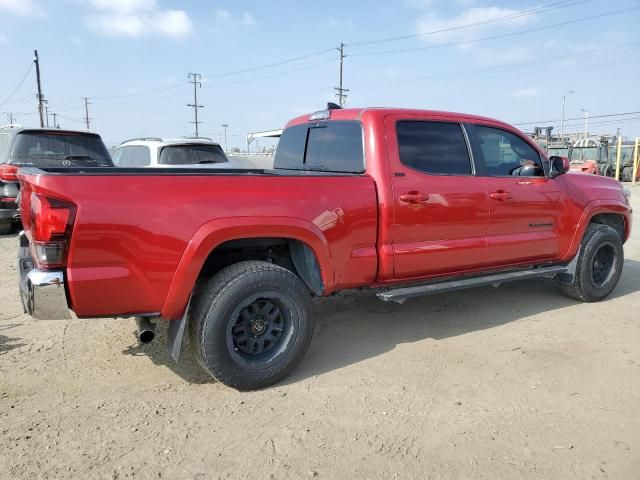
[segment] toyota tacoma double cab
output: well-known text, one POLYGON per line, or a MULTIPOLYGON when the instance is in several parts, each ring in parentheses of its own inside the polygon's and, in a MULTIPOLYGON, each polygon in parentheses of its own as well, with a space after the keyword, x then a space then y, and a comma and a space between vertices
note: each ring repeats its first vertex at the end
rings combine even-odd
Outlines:
POLYGON ((385 301, 401 301, 418 295, 540 277, 553 278, 563 293, 582 302, 603 300, 615 288, 623 267, 623 247, 631 228, 629 199, 618 181, 598 176, 568 175, 568 158, 547 156, 520 131, 500 121, 473 115, 423 110, 376 108, 339 109, 331 105, 325 110, 293 119, 283 131, 271 170, 43 168, 20 169, 23 232, 20 236, 19 270, 21 295, 25 310, 36 318, 68 318, 70 308, 79 318, 136 317, 141 342, 152 340, 154 324, 168 320, 168 349, 177 360, 186 330, 199 363, 214 379, 241 390, 261 388, 282 380, 300 361, 311 342, 314 328, 312 298, 350 289, 368 289, 385 301))

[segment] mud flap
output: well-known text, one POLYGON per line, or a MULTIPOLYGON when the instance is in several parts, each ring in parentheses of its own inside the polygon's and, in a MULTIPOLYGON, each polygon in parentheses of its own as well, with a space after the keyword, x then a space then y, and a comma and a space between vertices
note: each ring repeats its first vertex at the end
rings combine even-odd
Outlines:
POLYGON ((569 284, 573 283, 575 273, 577 269, 577 264, 580 256, 581 250, 581 246, 577 252, 573 259, 567 265, 567 272, 562 273, 558 274, 555 278, 559 281, 563 283, 569 284))
POLYGON ((174 361, 178 362, 180 358, 184 334, 187 322, 188 313, 189 311, 191 298, 190 298, 184 313, 180 319, 170 321, 167 336, 167 346, 168 352, 174 361))

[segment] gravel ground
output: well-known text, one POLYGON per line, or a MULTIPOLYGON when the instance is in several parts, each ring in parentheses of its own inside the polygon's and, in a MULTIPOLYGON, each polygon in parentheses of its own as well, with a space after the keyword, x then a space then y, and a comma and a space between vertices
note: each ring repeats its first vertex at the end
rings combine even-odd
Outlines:
MULTIPOLYGON (((637 234, 625 246, 626 264, 620 283, 609 300, 596 304, 581 304, 561 296, 548 281, 534 281, 415 299, 401 305, 381 303, 370 296, 350 296, 317 302, 317 330, 307 357, 293 375, 274 388, 241 394, 209 379, 188 359, 174 365, 164 351, 165 328, 152 345, 137 345, 133 320, 34 321, 21 312, 14 265, 17 240, 15 235, 0 238, 0 478, 112 479, 135 478, 205 479, 212 478, 426 478, 639 479, 640 472, 640 243, 637 234)), ((640 186, 633 191, 636 210, 640 209, 640 186)))

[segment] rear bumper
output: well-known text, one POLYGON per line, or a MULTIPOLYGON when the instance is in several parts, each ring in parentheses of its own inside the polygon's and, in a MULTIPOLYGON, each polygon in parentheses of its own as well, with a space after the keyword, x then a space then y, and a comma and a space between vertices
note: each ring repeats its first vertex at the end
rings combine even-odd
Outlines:
POLYGON ((20 247, 18 257, 19 284, 22 303, 24 311, 36 319, 50 320, 69 319, 70 315, 64 281, 64 272, 59 270, 45 271, 37 269, 30 252, 28 239, 22 231, 19 236, 20 247))

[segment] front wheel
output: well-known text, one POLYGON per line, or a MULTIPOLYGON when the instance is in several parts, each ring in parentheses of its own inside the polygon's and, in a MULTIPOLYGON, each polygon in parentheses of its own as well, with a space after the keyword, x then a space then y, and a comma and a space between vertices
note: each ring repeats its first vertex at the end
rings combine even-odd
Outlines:
POLYGON ((215 379, 231 387, 241 390, 253 390, 274 384, 290 373, 302 359, 311 341, 314 326, 310 293, 304 284, 294 273, 279 266, 264 261, 244 261, 223 269, 204 284, 194 299, 190 322, 190 337, 198 361, 215 379))
POLYGON ((624 260, 622 241, 619 233, 613 228, 607 225, 597 224, 589 224, 581 244, 577 267, 571 283, 559 283, 560 290, 566 295, 581 301, 590 302, 600 301, 609 295, 617 284, 621 274, 624 260))

